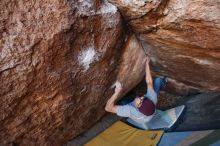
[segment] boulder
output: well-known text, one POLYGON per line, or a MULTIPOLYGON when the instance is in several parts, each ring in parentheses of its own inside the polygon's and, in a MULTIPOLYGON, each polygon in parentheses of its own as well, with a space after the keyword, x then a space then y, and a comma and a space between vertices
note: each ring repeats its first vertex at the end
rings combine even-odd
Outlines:
POLYGON ((154 72, 158 75, 166 75, 176 82, 180 82, 190 88, 202 91, 220 91, 220 41, 220 5, 219 1, 213 0, 206 1, 204 0, 197 0, 193 1, 189 0, 145 0, 141 1, 131 0, 108 0, 113 4, 119 8, 124 18, 142 42, 143 46, 148 54, 150 54, 154 72))
POLYGON ((104 107, 106 102, 113 92, 112 85, 118 80, 124 81, 123 76, 128 77, 129 81, 123 83, 125 92, 133 87, 143 78, 144 74, 142 68, 144 64, 144 57, 143 50, 134 36, 125 32, 126 28, 116 7, 104 0, 89 0, 85 1, 81 0, 61 0, 57 1, 51 0, 30 0, 10 1, 1 1, 0 8, 0 80, 0 145, 49 145, 53 146, 60 145, 73 138, 89 128, 105 114, 104 107))
POLYGON ((122 54, 121 62, 118 67, 119 73, 118 71, 117 80, 121 82, 123 87, 121 92, 122 94, 121 95, 122 97, 127 93, 133 89, 136 85, 142 81, 144 76, 145 76, 145 69, 146 55, 143 48, 142 47, 138 40, 137 40, 135 35, 130 35, 128 37, 124 47, 124 50, 122 54))

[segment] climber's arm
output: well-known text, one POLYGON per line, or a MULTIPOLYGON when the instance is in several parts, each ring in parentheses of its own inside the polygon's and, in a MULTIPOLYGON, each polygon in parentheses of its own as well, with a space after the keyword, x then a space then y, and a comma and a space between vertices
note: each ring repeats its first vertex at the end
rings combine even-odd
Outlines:
POLYGON ((151 58, 147 57, 146 64, 146 70, 145 68, 146 72, 146 81, 148 88, 149 90, 149 88, 152 89, 153 89, 153 84, 152 77, 150 69, 150 64, 149 66, 150 59, 151 58))
POLYGON ((117 107, 119 106, 115 105, 115 101, 119 96, 122 88, 120 82, 117 82, 116 84, 115 91, 113 95, 111 97, 107 102, 106 107, 105 105, 105 110, 108 112, 116 113, 117 111, 117 107))
POLYGON ((118 95, 118 93, 114 93, 111 97, 107 102, 106 107, 105 105, 105 109, 107 112, 116 113, 117 109, 117 105, 115 105, 115 100, 117 99, 118 95))

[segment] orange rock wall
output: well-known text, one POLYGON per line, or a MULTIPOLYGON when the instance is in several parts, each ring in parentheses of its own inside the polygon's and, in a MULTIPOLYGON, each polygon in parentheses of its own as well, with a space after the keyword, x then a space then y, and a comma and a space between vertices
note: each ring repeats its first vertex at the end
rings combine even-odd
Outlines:
MULTIPOLYGON (((134 49, 141 49, 138 45, 132 46, 132 40, 136 43, 135 38, 131 39, 122 20, 119 12, 117 8, 106 1, 97 0, 85 1, 68 1, 64 0, 56 1, 52 0, 20 1, 11 1, 2 1, 0 5, 0 16, 1 20, 0 27, 0 97, 0 145, 45 145, 52 146, 61 145, 78 135, 89 128, 105 114, 104 107, 107 100, 113 92, 112 85, 118 80, 117 76, 124 67, 119 65, 127 61, 123 56, 125 51, 128 60, 133 55, 132 64, 139 66, 139 60, 137 63, 135 57, 145 57, 134 49), (133 52, 131 53, 129 48, 132 48, 133 52), (141 55, 135 56, 136 53, 141 55)), ((135 86, 144 75, 141 69, 135 76, 129 78, 130 82, 124 84, 126 91, 135 86)), ((127 63, 126 70, 123 74, 130 74, 132 69, 127 63)))
POLYGON ((146 0, 142 1, 134 0, 108 0, 110 2, 118 7, 124 18, 134 31, 142 41, 144 47, 150 55, 153 62, 154 70, 158 75, 165 75, 177 81, 197 89, 205 91, 209 90, 218 91, 220 90, 220 41, 220 9, 219 11, 220 3, 215 0, 204 1, 206 0, 197 0, 193 1, 189 0, 146 0))

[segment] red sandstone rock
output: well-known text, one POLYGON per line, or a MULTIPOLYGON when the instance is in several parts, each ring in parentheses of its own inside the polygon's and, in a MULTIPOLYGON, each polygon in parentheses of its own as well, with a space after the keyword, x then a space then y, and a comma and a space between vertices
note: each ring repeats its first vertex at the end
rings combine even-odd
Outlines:
POLYGON ((0 145, 5 145, 12 143, 23 145, 59 145, 78 134, 90 126, 100 117, 104 114, 102 107, 109 93, 108 88, 115 80, 116 72, 114 71, 120 55, 118 55, 122 46, 118 44, 123 41, 122 25, 119 14, 113 5, 111 11, 104 13, 104 9, 107 3, 103 3, 100 1, 86 3, 81 1, 76 3, 65 1, 41 1, 39 0, 35 2, 31 1, 21 1, 17 2, 13 1, 6 2, 6 1, 1 2, 1 46, 0 75, 0 93, 1 97, 0 108, 0 122, 1 126, 0 133, 0 145))
MULTIPOLYGON (((145 55, 140 45, 134 36, 128 35, 117 8, 105 1, 97 0, 60 1, 46 0, 26 1, 22 0, 18 1, 1 1, 0 8, 0 96, 0 145, 9 145, 13 143, 20 145, 60 145, 91 127, 104 113, 104 105, 113 92, 112 86, 116 80, 122 81, 125 93, 135 86, 144 76, 144 65, 145 55)), ((124 1, 114 0, 109 0, 120 8, 121 13, 134 31, 139 35, 145 49, 151 56, 154 73, 161 75, 167 75, 177 81, 183 82, 181 92, 189 91, 189 86, 205 90, 220 90, 220 74, 219 58, 220 22, 219 3, 213 0, 209 1, 169 0, 134 1, 128 0, 124 1)))
POLYGON ((126 42, 124 51, 122 55, 121 63, 119 65, 119 71, 117 79, 123 84, 123 87, 122 96, 124 95, 134 87, 135 84, 136 86, 138 82, 139 84, 145 75, 145 69, 146 55, 143 48, 142 47, 139 42, 134 35, 130 35, 132 36, 129 36, 126 42))
POLYGON ((144 47, 151 56, 153 62, 154 72, 160 75, 166 75, 177 81, 201 90, 209 90, 220 91, 220 40, 220 2, 213 0, 208 1, 202 0, 193 1, 189 0, 146 0, 142 1, 130 0, 108 0, 117 6, 126 20, 135 32, 140 35, 140 40, 141 38, 144 47))
POLYGON ((115 81, 119 80, 123 82, 125 93, 132 88, 143 78, 144 74, 143 70, 144 54, 142 49, 134 36, 128 36, 126 41, 127 34, 120 15, 116 7, 105 1, 97 0, 81 1, 61 1, 45 0, 27 1, 22 0, 18 1, 2 1, 0 5, 0 30, 1 34, 0 45, 0 141, 0 145, 8 145, 12 144, 25 145, 45 145, 52 146, 61 145, 78 135, 90 127, 103 116, 105 103, 114 91, 111 87, 115 81))

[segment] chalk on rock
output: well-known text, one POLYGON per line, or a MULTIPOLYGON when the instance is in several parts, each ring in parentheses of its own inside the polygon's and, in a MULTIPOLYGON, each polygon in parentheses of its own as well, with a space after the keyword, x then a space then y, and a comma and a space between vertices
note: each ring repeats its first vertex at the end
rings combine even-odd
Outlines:
POLYGON ((122 88, 122 86, 121 82, 117 80, 111 87, 112 88, 116 87, 121 88, 122 88))

